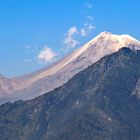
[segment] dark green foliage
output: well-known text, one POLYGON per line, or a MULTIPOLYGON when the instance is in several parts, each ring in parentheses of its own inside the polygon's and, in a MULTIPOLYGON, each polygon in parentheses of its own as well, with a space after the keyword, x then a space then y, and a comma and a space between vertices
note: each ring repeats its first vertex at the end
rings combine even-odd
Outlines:
POLYGON ((53 91, 37 98, 33 100, 24 102, 22 100, 12 104, 8 103, 0 106, 0 139, 3 140, 140 140, 140 101, 135 94, 131 94, 135 91, 137 82, 140 78, 140 51, 132 51, 127 48, 123 48, 118 52, 103 58, 99 61, 73 77, 70 81, 61 87, 56 89, 53 91))

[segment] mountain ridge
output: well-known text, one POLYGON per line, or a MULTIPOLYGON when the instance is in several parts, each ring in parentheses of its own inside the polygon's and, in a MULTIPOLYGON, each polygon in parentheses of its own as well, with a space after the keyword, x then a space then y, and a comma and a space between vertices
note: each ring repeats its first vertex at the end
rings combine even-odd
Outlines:
POLYGON ((44 139, 53 140, 92 140, 90 139, 99 140, 139 140, 140 136, 139 132, 140 130, 140 109, 139 111, 140 103, 139 99, 135 94, 131 94, 135 91, 137 83, 140 78, 140 51, 133 51, 128 48, 123 48, 120 50, 110 55, 108 55, 100 59, 99 61, 77 74, 69 80, 69 82, 58 88, 48 93, 29 101, 18 101, 13 104, 9 103, 0 106, 0 135, 3 140, 21 140, 25 139, 33 140, 37 139, 46 140, 44 139))
POLYGON ((28 75, 23 76, 10 79, 10 81, 9 85, 12 85, 13 90, 12 94, 11 94, 6 97, 0 99, 1 100, 5 102, 8 101, 15 101, 21 99, 25 100, 30 99, 31 99, 42 94, 46 92, 48 92, 64 84, 65 83, 73 76, 77 73, 83 70, 87 67, 98 61, 98 60, 106 55, 110 54, 117 51, 121 48, 124 47, 128 47, 132 49, 136 49, 136 50, 140 48, 140 42, 137 40, 127 35, 115 35, 111 33, 107 32, 102 32, 96 37, 87 43, 82 47, 78 49, 73 53, 62 59, 53 65, 50 68, 37 71, 28 75), (34 92, 37 91, 36 95, 34 92))

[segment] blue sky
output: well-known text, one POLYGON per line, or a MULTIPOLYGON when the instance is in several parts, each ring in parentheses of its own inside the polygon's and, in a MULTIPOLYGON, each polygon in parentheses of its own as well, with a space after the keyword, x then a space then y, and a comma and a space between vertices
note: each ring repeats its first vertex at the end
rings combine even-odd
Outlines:
POLYGON ((6 76, 11 77, 31 72, 46 66, 74 50, 97 35, 99 33, 103 31, 108 31, 117 34, 128 34, 140 40, 140 9, 139 11, 140 1, 138 0, 73 0, 1 0, 0 3, 0 73, 6 76))

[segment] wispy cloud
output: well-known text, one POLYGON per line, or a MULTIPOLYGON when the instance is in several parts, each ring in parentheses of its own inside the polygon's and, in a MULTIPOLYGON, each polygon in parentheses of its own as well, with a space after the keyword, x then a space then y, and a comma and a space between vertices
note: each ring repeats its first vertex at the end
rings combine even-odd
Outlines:
POLYGON ((79 24, 78 26, 76 25, 69 28, 64 35, 64 36, 61 42, 62 44, 60 45, 62 45, 56 53, 56 49, 55 51, 51 48, 46 45, 44 46, 33 46, 27 45, 25 46, 27 55, 28 57, 23 61, 27 63, 32 62, 32 63, 35 62, 40 64, 40 62, 46 62, 43 64, 45 64, 56 61, 59 58, 61 58, 62 54, 66 54, 67 53, 72 49, 76 47, 80 44, 80 40, 81 40, 86 37, 96 28, 94 24, 94 18, 95 17, 91 16, 90 12, 93 7, 93 4, 89 2, 85 2, 87 3, 84 3, 84 7, 86 11, 86 15, 84 16, 83 23, 79 24))
POLYGON ((89 15, 87 17, 85 17, 91 21, 93 21, 94 17, 89 15))
POLYGON ((52 62, 54 59, 56 55, 56 54, 52 49, 47 46, 46 46, 42 49, 44 50, 41 50, 37 57, 38 57, 39 60, 46 62, 52 62))
POLYGON ((96 27, 91 24, 89 24, 85 23, 84 26, 80 31, 80 35, 84 37, 86 37, 89 33, 90 31, 96 28, 96 27))
POLYGON ((36 54, 39 52, 39 48, 36 46, 28 45, 23 46, 25 47, 26 58, 23 60, 25 64, 26 63, 33 63, 35 59, 36 54))
POLYGON ((55 61, 55 57, 56 58, 58 54, 54 53, 56 52, 54 51, 49 47, 47 45, 41 46, 35 46, 29 45, 25 45, 26 53, 27 57, 26 55, 27 58, 24 59, 24 62, 27 63, 37 63, 41 64, 40 63, 42 64, 42 62, 49 63, 55 61))
POLYGON ((81 42, 78 40, 82 38, 80 37, 85 37, 89 35, 96 27, 94 25, 93 21, 94 17, 87 15, 89 16, 86 16, 85 20, 82 26, 82 27, 79 28, 75 26, 69 28, 67 32, 66 32, 63 40, 62 41, 62 42, 64 46, 65 47, 60 50, 64 50, 66 52, 70 49, 75 47, 81 42))
POLYGON ((25 45, 26 53, 30 55, 31 54, 35 54, 41 49, 37 46, 31 45, 25 45))
POLYGON ((93 17, 91 16, 87 16, 86 19, 85 24, 84 22, 82 29, 81 27, 80 32, 81 36, 85 37, 85 36, 89 35, 89 34, 92 30, 96 28, 93 23, 93 17))
POLYGON ((88 2, 85 2, 85 6, 90 9, 93 8, 93 4, 88 2))
POLYGON ((71 48, 75 47, 78 43, 78 42, 74 37, 77 33, 78 35, 78 29, 74 26, 70 28, 65 35, 65 37, 63 41, 62 41, 66 46, 71 48))

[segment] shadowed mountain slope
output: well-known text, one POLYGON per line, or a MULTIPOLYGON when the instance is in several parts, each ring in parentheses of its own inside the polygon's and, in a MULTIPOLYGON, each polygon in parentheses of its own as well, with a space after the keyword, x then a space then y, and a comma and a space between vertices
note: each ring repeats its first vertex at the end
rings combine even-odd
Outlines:
POLYGON ((79 73, 62 86, 50 92, 32 100, 28 101, 19 101, 12 104, 8 103, 0 106, 0 138, 3 140, 72 140, 136 140, 140 140, 140 104, 139 95, 140 67, 140 51, 133 51, 128 48, 123 48, 116 53, 107 56, 103 58, 83 71, 79 73))

